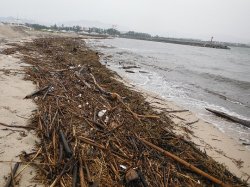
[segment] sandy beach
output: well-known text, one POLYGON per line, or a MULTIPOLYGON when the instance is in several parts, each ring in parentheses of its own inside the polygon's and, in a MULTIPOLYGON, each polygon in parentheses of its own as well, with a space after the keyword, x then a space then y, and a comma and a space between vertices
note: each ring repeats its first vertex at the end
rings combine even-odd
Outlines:
MULTIPOLYGON (((244 180, 249 179, 250 169, 250 151, 222 132, 212 125, 196 117, 196 115, 177 106, 175 103, 161 99, 161 98, 153 93, 146 92, 140 88, 131 86, 128 79, 124 76, 124 80, 119 80, 132 89, 142 92, 146 100, 154 109, 165 113, 172 121, 174 128, 174 132, 188 141, 192 141, 198 146, 196 147, 206 153, 218 162, 224 164, 226 168, 238 177, 244 180)), ((0 54, 0 84, 1 88, 0 95, 0 122, 9 125, 20 125, 24 126, 28 124, 28 121, 37 107, 32 100, 24 100, 23 98, 38 88, 30 81, 24 80, 24 67, 29 66, 17 58, 19 54, 11 55, 6 55, 0 54)), ((3 179, 7 177, 15 164, 11 162, 18 162, 21 160, 17 157, 24 151, 27 153, 32 153, 35 145, 39 140, 36 136, 34 131, 28 131, 24 129, 8 128, 0 125, 0 186, 2 186, 6 183, 3 179)), ((38 36, 39 35, 29 34, 21 32, 17 32, 11 29, 0 26, 0 40, 2 40, 0 51, 7 47, 3 44, 7 42, 27 41, 38 36)), ((30 166, 27 168, 23 165, 18 172, 22 171, 22 168, 26 168, 18 177, 20 187, 21 186, 33 185, 32 180, 36 173, 33 167, 30 166)))
MULTIPOLYGON (((30 65, 21 61, 18 53, 13 55, 8 55, 0 54, 0 88, 1 86, 0 95, 0 122, 4 124, 11 125, 24 126, 28 125, 31 118, 35 110, 37 110, 37 106, 32 100, 24 99, 25 96, 35 91, 37 87, 33 82, 24 80, 25 75, 24 68, 30 65)), ((0 124, 0 186, 4 186, 11 170, 14 168, 14 164, 21 161, 19 157, 22 153, 30 153, 34 152, 35 145, 39 140, 34 131, 20 128, 6 127, 0 124)), ((0 52, 7 48, 11 48, 10 43, 16 43, 21 44, 25 42, 29 42, 36 38, 48 36, 54 36, 59 34, 54 33, 39 32, 25 29, 22 27, 4 25, 0 25, 0 52)), ((34 167, 27 163, 27 165, 20 166, 17 173, 18 177, 14 180, 21 186, 39 185, 33 179, 36 174, 34 167)), ((68 34, 60 34, 62 36, 78 36, 73 33, 68 34)))
MULTIPOLYGON (((0 122, 4 124, 10 125, 25 126, 28 124, 28 121, 32 115, 32 111, 37 109, 35 103, 30 100, 24 100, 23 98, 28 94, 34 91, 36 87, 31 81, 27 81, 23 80, 24 76, 23 68, 28 65, 11 55, 6 55, 0 54, 0 88, 1 86, 0 95, 0 122)), ((20 162, 19 155, 24 152, 28 153, 32 153, 35 145, 36 141, 40 141, 36 137, 34 131, 28 131, 28 129, 7 127, 0 125, 0 186, 4 186, 6 182, 4 179, 7 179, 16 162, 20 162)), ((20 186, 27 186, 37 184, 31 181, 35 175, 35 169, 27 165, 29 167, 21 166, 19 169, 20 174, 14 180, 18 182, 20 186), (22 173, 20 171, 23 169, 22 173)), ((1 37, 12 42, 14 40, 20 40, 20 38, 25 36, 13 31, 11 34, 11 28, 4 28, 0 27, 1 37)), ((0 50, 7 48, 2 42, 0 50)))

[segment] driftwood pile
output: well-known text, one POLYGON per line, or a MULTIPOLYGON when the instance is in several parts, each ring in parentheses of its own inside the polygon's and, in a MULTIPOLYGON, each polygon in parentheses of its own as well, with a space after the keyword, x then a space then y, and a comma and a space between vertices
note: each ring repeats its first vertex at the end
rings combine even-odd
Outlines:
POLYGON ((35 180, 50 186, 79 186, 83 187, 88 186, 197 186, 225 185, 244 186, 243 182, 233 175, 223 166, 219 164, 195 147, 193 143, 187 141, 182 137, 176 135, 172 132, 173 124, 166 115, 154 112, 149 105, 139 93, 130 90, 120 83, 112 78, 115 74, 99 63, 99 58, 97 53, 88 49, 80 38, 42 38, 21 46, 15 45, 12 49, 8 49, 3 53, 11 54, 17 51, 22 54, 23 61, 31 65, 26 71, 26 78, 37 84, 39 89, 26 97, 35 101, 38 105, 38 109, 31 121, 31 127, 35 129, 40 140, 34 153, 27 153, 22 155, 23 162, 36 166, 38 173, 35 180))

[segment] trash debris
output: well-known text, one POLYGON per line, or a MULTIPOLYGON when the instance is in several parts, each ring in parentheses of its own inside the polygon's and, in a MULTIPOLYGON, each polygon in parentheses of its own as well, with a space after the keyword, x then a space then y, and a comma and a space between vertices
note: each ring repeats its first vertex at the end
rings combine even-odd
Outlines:
POLYGON ((8 178, 6 183, 4 187, 10 187, 14 185, 15 185, 14 178, 15 175, 20 165, 20 163, 18 162, 16 163, 15 164, 13 170, 11 172, 10 176, 8 178))
POLYGON ((105 115, 103 114, 105 114, 107 110, 102 110, 98 112, 98 117, 101 117, 105 115))
MULTIPOLYGON (((130 186, 126 183, 135 183, 141 186, 216 186, 216 180, 213 181, 206 177, 207 175, 215 177, 224 184, 229 184, 233 186, 242 186, 247 185, 228 171, 223 165, 219 164, 202 152, 191 142, 186 141, 181 137, 173 133, 174 126, 168 116, 163 113, 158 113, 152 109, 141 94, 128 88, 120 82, 114 79, 115 74, 100 63, 98 53, 87 48, 81 38, 51 37, 53 38, 40 38, 24 45, 15 45, 9 54, 17 51, 23 55, 22 60, 26 63, 30 64, 38 70, 34 72, 32 67, 26 67, 26 79, 36 82, 40 87, 37 93, 28 95, 28 98, 39 97, 35 102, 39 106, 31 121, 30 128, 35 130, 40 140, 37 145, 35 158, 28 154, 24 158, 26 162, 32 161, 38 172, 35 179, 48 186, 121 186, 130 186), (165 151, 181 159, 183 164, 176 159, 164 156, 165 151), (164 151, 160 151, 149 146, 149 142, 164 151), (192 170, 191 165, 199 169, 200 173, 192 170), (84 70, 80 71, 83 67, 88 67, 84 70), (171 129, 170 132, 164 129, 171 129)), ((0 123, 0 125, 10 127, 10 125, 0 123)), ((124 69, 137 68, 139 67, 127 67, 124 69)), ((16 128, 23 128, 21 125, 16 128)))
POLYGON ((109 119, 108 115, 107 117, 106 115, 104 122, 107 123, 109 119))
POLYGON ((129 183, 136 180, 139 180, 139 176, 137 172, 132 168, 130 169, 126 172, 125 179, 127 183, 129 183))
POLYGON ((127 168, 127 167, 123 165, 119 165, 122 169, 126 170, 127 168))

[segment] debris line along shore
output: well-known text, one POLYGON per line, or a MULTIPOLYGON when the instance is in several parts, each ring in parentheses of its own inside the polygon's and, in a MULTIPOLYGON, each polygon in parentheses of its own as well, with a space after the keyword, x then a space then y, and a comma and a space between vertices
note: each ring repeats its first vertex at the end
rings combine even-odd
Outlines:
POLYGON ((216 162, 204 153, 198 150, 193 143, 188 141, 172 132, 175 125, 164 113, 156 113, 139 92, 131 90, 120 82, 113 79, 116 75, 99 62, 99 57, 96 51, 88 49, 81 38, 53 37, 55 38, 40 38, 24 45, 12 44, 12 47, 2 52, 9 55, 19 52, 23 61, 32 66, 26 68, 26 79, 31 80, 38 86, 37 91, 28 95, 25 99, 33 99, 39 107, 30 123, 30 127, 35 129, 40 141, 37 145, 37 150, 32 154, 23 155, 23 163, 31 162, 37 169, 36 180, 49 186, 145 186, 209 186, 213 185, 232 186, 245 186, 246 184, 232 174, 222 165, 216 162))

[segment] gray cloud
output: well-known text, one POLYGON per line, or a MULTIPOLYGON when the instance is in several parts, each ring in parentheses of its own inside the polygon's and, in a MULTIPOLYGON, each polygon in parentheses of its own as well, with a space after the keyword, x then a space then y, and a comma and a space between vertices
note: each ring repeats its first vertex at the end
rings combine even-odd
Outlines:
POLYGON ((250 0, 128 0, 124 1, 118 0, 1 0, 0 5, 0 16, 12 16, 19 17, 52 23, 57 22, 75 20, 96 20, 107 23, 120 25, 133 30, 174 37, 183 37, 207 39, 213 36, 218 40, 234 41, 250 43, 250 0))

